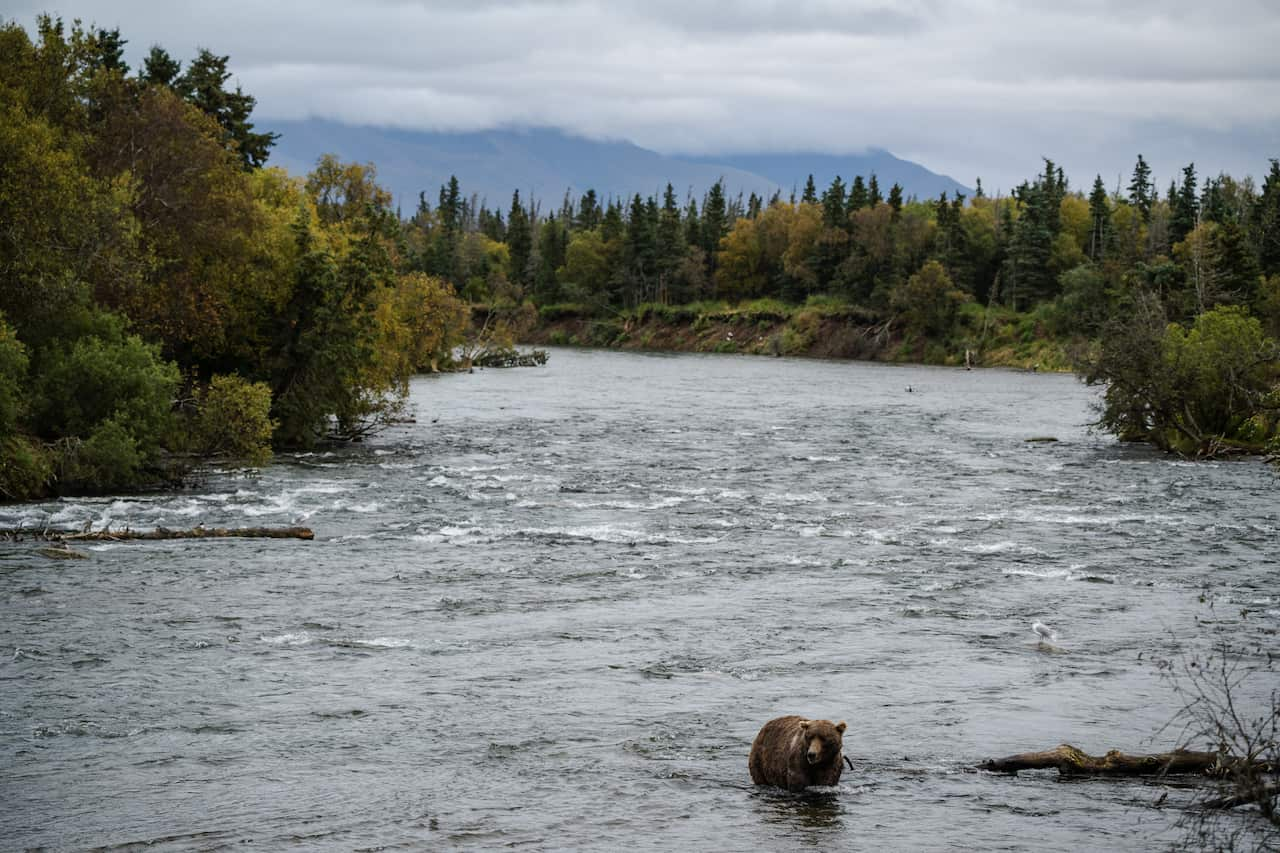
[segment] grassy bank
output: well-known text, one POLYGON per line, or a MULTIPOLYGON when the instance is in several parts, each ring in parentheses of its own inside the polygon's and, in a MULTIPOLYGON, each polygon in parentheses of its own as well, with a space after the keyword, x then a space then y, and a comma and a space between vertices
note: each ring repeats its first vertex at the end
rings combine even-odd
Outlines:
POLYGON ((944 337, 919 335, 891 316, 838 301, 814 298, 799 306, 768 299, 742 303, 707 302, 679 305, 644 304, 630 310, 600 314, 570 303, 540 307, 536 323, 521 336, 531 344, 605 347, 630 350, 736 353, 868 360, 961 366, 968 352, 972 365, 1070 370, 1072 349, 1084 345, 1084 341, 1054 337, 1049 316, 1039 313, 1019 313, 1003 308, 987 308, 971 303, 960 308, 950 331, 944 337))

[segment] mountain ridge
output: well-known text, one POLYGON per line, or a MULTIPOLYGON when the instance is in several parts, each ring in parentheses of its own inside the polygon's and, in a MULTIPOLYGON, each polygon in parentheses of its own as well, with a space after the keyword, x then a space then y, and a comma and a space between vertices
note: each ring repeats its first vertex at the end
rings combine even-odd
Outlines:
POLYGON ((669 181, 680 198, 700 198, 715 181, 723 178, 726 194, 771 196, 777 190, 787 196, 812 173, 821 191, 838 172, 848 185, 854 175, 876 173, 884 194, 895 180, 903 185, 905 196, 935 197, 941 192, 969 191, 957 181, 877 148, 855 156, 809 153, 678 156, 662 154, 623 140, 593 140, 549 128, 510 129, 449 133, 345 124, 327 119, 261 120, 260 127, 280 134, 269 162, 300 175, 308 173, 322 154, 333 153, 345 161, 372 162, 379 178, 402 208, 416 207, 419 192, 433 205, 440 186, 456 174, 464 195, 477 197, 491 208, 506 210, 514 191, 547 207, 556 207, 567 191, 575 197, 592 188, 602 198, 660 195, 669 181))

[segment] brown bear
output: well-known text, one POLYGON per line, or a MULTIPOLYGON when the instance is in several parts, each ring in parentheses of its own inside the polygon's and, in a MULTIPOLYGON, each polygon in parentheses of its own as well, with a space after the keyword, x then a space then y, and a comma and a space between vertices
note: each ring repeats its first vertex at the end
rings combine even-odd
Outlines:
POLYGON ((764 725, 754 740, 749 759, 750 774, 754 783, 772 785, 798 792, 809 786, 832 786, 838 783, 843 769, 842 736, 847 727, 845 722, 834 724, 828 720, 811 720, 798 716, 786 716, 771 720, 764 725))

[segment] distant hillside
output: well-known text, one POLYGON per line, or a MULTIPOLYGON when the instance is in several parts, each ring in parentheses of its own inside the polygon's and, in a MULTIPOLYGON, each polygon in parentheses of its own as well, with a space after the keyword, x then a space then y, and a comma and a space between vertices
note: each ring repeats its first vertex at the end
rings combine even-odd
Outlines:
POLYGON ((701 161, 720 163, 762 176, 782 187, 788 196, 793 189, 800 195, 809 174, 813 175, 819 194, 838 174, 848 185, 857 174, 867 178, 874 174, 883 193, 887 194, 890 187, 896 182, 903 186, 905 197, 936 198, 944 191, 951 195, 958 191, 972 196, 972 189, 945 175, 937 174, 916 163, 899 158, 884 149, 873 148, 861 153, 841 155, 810 153, 723 155, 712 158, 696 158, 701 161))
POLYGON ((682 201, 691 192, 699 200, 709 187, 723 177, 728 193, 771 195, 777 188, 789 195, 793 183, 801 186, 810 171, 822 187, 837 173, 851 179, 857 164, 870 164, 863 173, 876 172, 885 191, 896 179, 909 195, 932 196, 961 187, 954 181, 880 150, 844 158, 827 155, 760 155, 719 158, 666 156, 626 142, 588 140, 548 129, 443 133, 348 125, 326 120, 313 119, 300 121, 262 120, 260 128, 281 133, 270 162, 299 175, 307 173, 323 153, 334 153, 344 160, 375 163, 380 181, 408 214, 422 191, 434 206, 439 187, 456 174, 466 195, 477 195, 491 207, 506 208, 515 189, 540 201, 544 210, 557 207, 567 189, 575 196, 592 187, 602 198, 660 194, 669 181, 682 201))

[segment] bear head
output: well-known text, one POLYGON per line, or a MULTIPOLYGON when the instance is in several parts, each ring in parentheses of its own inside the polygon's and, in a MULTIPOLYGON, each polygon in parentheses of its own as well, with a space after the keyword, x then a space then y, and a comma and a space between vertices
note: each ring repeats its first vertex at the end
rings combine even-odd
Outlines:
POLYGON ((842 736, 847 727, 845 722, 834 724, 828 720, 805 720, 800 722, 805 760, 810 765, 821 765, 840 760, 842 745, 842 736))

